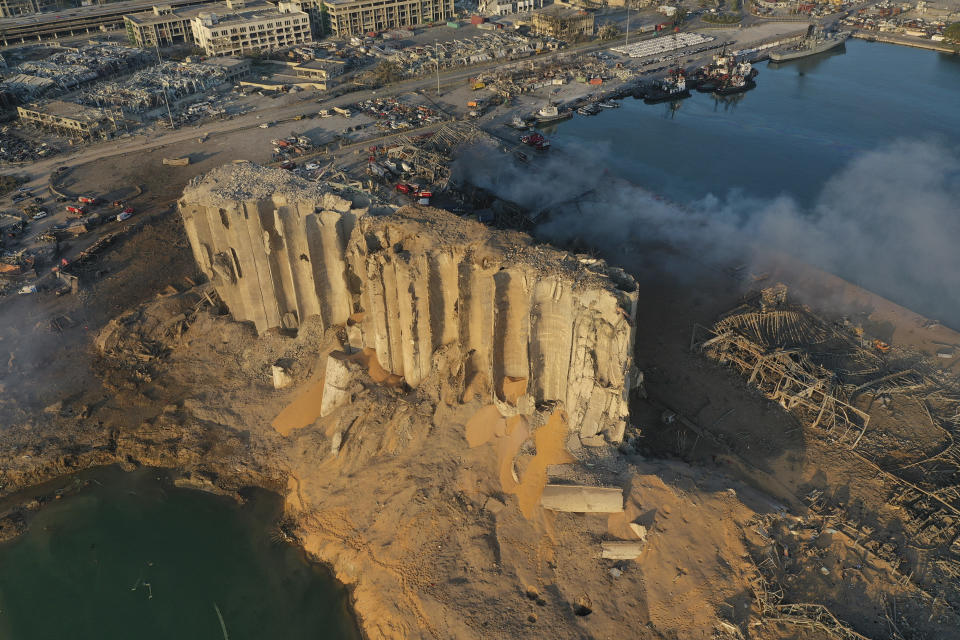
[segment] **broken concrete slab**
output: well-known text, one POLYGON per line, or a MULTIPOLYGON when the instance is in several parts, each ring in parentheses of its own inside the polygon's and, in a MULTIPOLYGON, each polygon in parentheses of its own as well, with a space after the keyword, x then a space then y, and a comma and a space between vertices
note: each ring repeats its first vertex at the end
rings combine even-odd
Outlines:
POLYGON ((640 541, 636 542, 630 541, 605 541, 601 543, 601 557, 605 559, 622 560, 632 560, 641 555, 646 543, 640 541))
POLYGON ((352 375, 350 365, 346 355, 340 352, 334 352, 328 356, 326 365, 320 415, 325 417, 350 400, 349 386, 352 380, 352 375))
POLYGON ((622 489, 614 487, 598 487, 579 485, 547 485, 544 489, 541 499, 541 504, 544 508, 555 511, 582 513, 618 513, 623 511, 623 494, 622 489))
POLYGON ((278 365, 274 365, 271 367, 272 379, 274 388, 279 390, 285 388, 291 384, 292 378, 284 367, 278 365))

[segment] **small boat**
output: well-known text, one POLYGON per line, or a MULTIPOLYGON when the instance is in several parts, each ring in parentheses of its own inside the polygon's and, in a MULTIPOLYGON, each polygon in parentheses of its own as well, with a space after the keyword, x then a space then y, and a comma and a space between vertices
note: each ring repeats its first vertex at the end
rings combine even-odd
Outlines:
POLYGON ((571 111, 560 111, 556 105, 547 105, 540 109, 537 113, 535 117, 538 122, 542 124, 545 123, 555 122, 571 118, 573 114, 571 111))
POLYGON ((598 106, 605 109, 614 109, 620 107, 619 103, 612 100, 609 100, 598 103, 598 106))
POLYGON ((598 114, 601 110, 601 108, 595 104, 590 104, 581 107, 577 109, 577 113, 583 116, 592 116, 598 114))

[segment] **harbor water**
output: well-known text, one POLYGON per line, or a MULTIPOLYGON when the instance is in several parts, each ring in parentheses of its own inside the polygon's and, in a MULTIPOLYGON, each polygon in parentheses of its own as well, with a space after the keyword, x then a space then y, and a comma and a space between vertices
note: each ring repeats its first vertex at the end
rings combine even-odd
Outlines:
POLYGON ((278 540, 273 528, 280 511, 280 497, 258 491, 242 506, 226 498, 174 487, 163 473, 152 469, 129 474, 110 468, 63 481, 66 488, 82 482, 82 490, 49 504, 34 514, 27 534, 0 546, 0 636, 3 640, 96 639, 261 640, 265 638, 355 640, 360 637, 349 610, 347 592, 325 568, 309 562, 297 548, 278 540))
MULTIPOLYGON (((784 252, 852 281, 928 317, 960 330, 960 300, 948 293, 960 289, 960 255, 954 245, 960 234, 960 107, 960 56, 894 45, 851 40, 840 49, 784 63, 759 63, 756 89, 726 98, 696 92, 684 101, 652 105, 627 97, 619 109, 605 110, 595 117, 578 117, 547 132, 555 150, 581 158, 575 169, 564 170, 561 161, 552 160, 564 198, 603 191, 607 205, 590 208, 581 202, 577 215, 554 220, 545 230, 549 240, 583 240, 595 247, 635 237, 696 246, 702 252, 743 256, 756 249, 784 252), (609 176, 626 181, 660 200, 655 203, 616 187, 593 188, 609 176)), ((533 184, 514 189, 509 195, 533 193, 549 201, 551 189, 533 184)))
POLYGON ((859 155, 899 139, 918 139, 957 148, 960 138, 960 57, 923 50, 850 39, 842 49, 784 63, 760 63, 756 90, 723 98, 694 92, 691 98, 675 103, 651 105, 627 97, 619 110, 605 110, 597 117, 578 117, 557 127, 550 137, 554 144, 570 147, 604 144, 608 146, 609 170, 675 201, 688 202, 710 194, 721 197, 736 189, 751 197, 774 197, 784 193, 807 205, 813 201, 829 178, 859 155))

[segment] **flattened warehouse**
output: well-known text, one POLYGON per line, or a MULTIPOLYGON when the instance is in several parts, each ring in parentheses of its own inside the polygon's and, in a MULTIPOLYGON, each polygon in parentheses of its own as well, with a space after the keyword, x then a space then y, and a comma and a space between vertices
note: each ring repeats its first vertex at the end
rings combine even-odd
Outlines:
POLYGON ((62 101, 52 101, 45 104, 32 104, 25 107, 21 106, 17 108, 18 115, 21 121, 59 132, 64 134, 86 138, 103 137, 112 132, 117 130, 117 119, 113 114, 105 110, 62 101))

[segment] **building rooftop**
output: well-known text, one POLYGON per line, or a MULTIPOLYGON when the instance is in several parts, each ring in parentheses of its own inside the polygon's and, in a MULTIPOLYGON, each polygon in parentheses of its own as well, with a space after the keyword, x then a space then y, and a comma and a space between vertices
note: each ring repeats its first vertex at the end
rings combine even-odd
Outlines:
MULTIPOLYGON (((143 26, 154 24, 162 24, 175 19, 184 20, 191 20, 203 13, 215 14, 223 20, 229 14, 250 11, 277 11, 276 7, 265 2, 252 2, 244 8, 236 9, 230 8, 226 2, 210 2, 205 4, 179 8, 174 9, 158 15, 153 9, 134 14, 124 16, 136 24, 143 26)), ((166 8, 166 5, 153 5, 162 7, 166 8)))
POLYGON ((255 19, 268 18, 274 18, 285 15, 299 15, 306 16, 307 14, 301 11, 283 12, 270 4, 262 3, 251 5, 238 9, 231 9, 225 3, 215 5, 206 5, 195 16, 201 18, 206 15, 216 16, 217 20, 215 26, 245 23, 255 19))
POLYGON ((220 56, 218 57, 213 57, 203 60, 203 64, 218 66, 226 68, 231 68, 240 65, 250 65, 251 61, 248 59, 240 58, 229 56, 220 56))
POLYGON ((17 74, 4 80, 0 84, 4 84, 12 87, 15 86, 26 88, 33 90, 40 90, 51 86, 55 83, 52 79, 24 74, 17 74))
MULTIPOLYGON (((157 5, 157 0, 122 0, 101 5, 72 8, 67 9, 11 18, 0 18, 0 31, 17 27, 34 26, 66 21, 73 19, 87 19, 99 16, 120 15, 146 10, 152 10, 152 6, 157 5)), ((187 4, 194 4, 203 0, 166 0, 166 4, 182 5, 187 4)))
POLYGON ((319 58, 304 62, 296 65, 296 68, 309 69, 323 70, 333 66, 341 66, 346 64, 346 60, 338 58, 319 58))

